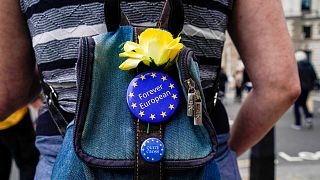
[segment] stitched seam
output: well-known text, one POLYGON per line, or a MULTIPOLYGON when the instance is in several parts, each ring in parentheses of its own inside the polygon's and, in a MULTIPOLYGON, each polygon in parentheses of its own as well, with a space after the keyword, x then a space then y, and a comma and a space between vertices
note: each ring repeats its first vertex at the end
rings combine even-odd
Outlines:
MULTIPOLYGON (((139 174, 139 155, 138 157, 139 151, 139 132, 137 132, 136 135, 136 160, 137 158, 136 167, 137 170, 136 171, 136 176, 137 180, 138 180, 139 174)), ((139 131, 140 126, 139 128, 139 118, 137 121, 137 128, 139 131)))

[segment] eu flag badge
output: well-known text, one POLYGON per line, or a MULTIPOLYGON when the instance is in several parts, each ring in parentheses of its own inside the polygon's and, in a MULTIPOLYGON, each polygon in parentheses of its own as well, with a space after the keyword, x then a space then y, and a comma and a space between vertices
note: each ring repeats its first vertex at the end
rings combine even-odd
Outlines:
POLYGON ((173 79, 167 75, 161 72, 157 71, 148 71, 138 75, 131 81, 127 90, 127 103, 130 110, 137 118, 143 121, 152 123, 156 123, 164 121, 171 117, 174 113, 178 106, 180 97, 179 89, 177 85, 173 79))

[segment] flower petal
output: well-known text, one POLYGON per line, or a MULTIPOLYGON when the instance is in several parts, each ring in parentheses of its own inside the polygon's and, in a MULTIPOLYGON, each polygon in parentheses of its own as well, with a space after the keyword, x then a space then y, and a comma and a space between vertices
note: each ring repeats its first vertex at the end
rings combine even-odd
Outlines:
POLYGON ((161 52, 158 51, 161 51, 166 47, 168 43, 170 43, 173 39, 172 35, 168 32, 160 29, 149 28, 142 32, 141 35, 137 38, 139 39, 139 43, 141 46, 145 54, 153 59, 159 59, 161 52))
POLYGON ((148 28, 143 32, 139 35, 138 40, 139 40, 139 44, 133 42, 127 41, 124 46, 124 52, 119 54, 119 57, 125 57, 129 58, 118 67, 123 70, 127 70, 132 69, 137 67, 141 61, 146 65, 150 66, 151 62, 158 66, 166 65, 166 67, 170 64, 174 64, 174 59, 179 52, 183 45, 180 43, 181 37, 180 37, 174 39, 170 32, 165 31, 160 29, 148 28))
POLYGON ((180 42, 181 38, 182 37, 178 37, 174 39, 167 45, 169 49, 170 48, 173 46, 174 46, 180 42))
POLYGON ((177 44, 176 44, 170 48, 171 52, 170 50, 169 61, 175 60, 174 59, 183 47, 183 44, 179 43, 177 44))
POLYGON ((163 49, 161 52, 161 53, 158 59, 154 61, 157 66, 160 66, 168 62, 170 53, 172 51, 169 49, 163 49))
POLYGON ((124 51, 126 52, 135 51, 139 53, 143 53, 143 51, 141 45, 138 44, 134 42, 128 41, 127 41, 124 46, 124 51))
POLYGON ((119 67, 121 70, 129 70, 137 67, 138 65, 142 60, 140 59, 128 59, 122 63, 119 67))
POLYGON ((138 40, 139 38, 139 44, 148 44, 148 41, 155 38, 158 39, 167 39, 171 40, 169 42, 173 40, 172 34, 168 32, 160 29, 150 28, 147 29, 139 35, 138 40))
POLYGON ((119 57, 125 57, 137 59, 143 59, 144 55, 145 54, 142 54, 131 51, 132 52, 124 52, 119 54, 119 57))

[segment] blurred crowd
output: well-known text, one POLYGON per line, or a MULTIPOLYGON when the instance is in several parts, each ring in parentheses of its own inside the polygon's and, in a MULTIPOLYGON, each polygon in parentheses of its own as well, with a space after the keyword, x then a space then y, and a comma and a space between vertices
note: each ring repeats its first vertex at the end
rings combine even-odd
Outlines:
POLYGON ((36 120, 38 116, 38 111, 42 103, 42 99, 40 95, 27 106, 21 108, 17 111, 11 115, 5 120, 0 122, 0 179, 4 180, 8 180, 10 177, 12 164, 13 160, 14 160, 19 170, 19 175, 21 180, 30 180, 34 178, 35 171, 39 160, 39 152, 35 146, 35 130, 36 120))
MULTIPOLYGON (((311 91, 320 89, 320 84, 315 70, 307 55, 304 51, 296 51, 295 56, 298 67, 300 82, 301 89, 301 93, 299 97, 296 101, 293 109, 295 118, 291 128, 298 130, 302 129, 304 127, 311 129, 313 126, 313 116, 312 111, 308 105, 308 102, 311 102, 310 93, 311 91), (303 121, 300 119, 303 114, 303 121)), ((232 75, 227 75, 224 69, 222 68, 219 78, 219 94, 221 99, 225 98, 225 96, 228 90, 234 91, 234 102, 241 103, 243 99, 243 94, 249 92, 253 87, 249 77, 245 68, 240 59, 239 62, 232 75)))

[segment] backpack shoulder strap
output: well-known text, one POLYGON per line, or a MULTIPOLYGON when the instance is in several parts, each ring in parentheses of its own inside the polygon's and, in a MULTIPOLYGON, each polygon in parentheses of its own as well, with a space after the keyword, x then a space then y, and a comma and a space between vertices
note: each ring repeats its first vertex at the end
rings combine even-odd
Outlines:
POLYGON ((183 4, 181 0, 166 0, 164 7, 162 12, 157 26, 161 28, 166 29, 173 34, 174 37, 177 37, 182 30, 183 29, 184 21, 184 11, 183 4))
MULTIPOLYGON (((166 0, 165 4, 158 23, 157 27, 161 28, 166 29, 173 34, 174 37, 177 37, 182 30, 184 22, 184 11, 183 4, 181 0, 166 0)), ((114 31, 118 29, 120 25, 126 24, 130 24, 130 23, 127 17, 122 13, 120 5, 120 0, 105 0, 104 13, 108 32, 109 31, 114 31)))
POLYGON ((119 27, 121 25, 129 25, 130 23, 128 19, 121 10, 120 5, 120 0, 105 0, 104 5, 104 10, 105 20, 107 28, 108 31, 113 32, 111 31, 116 31, 119 27))

